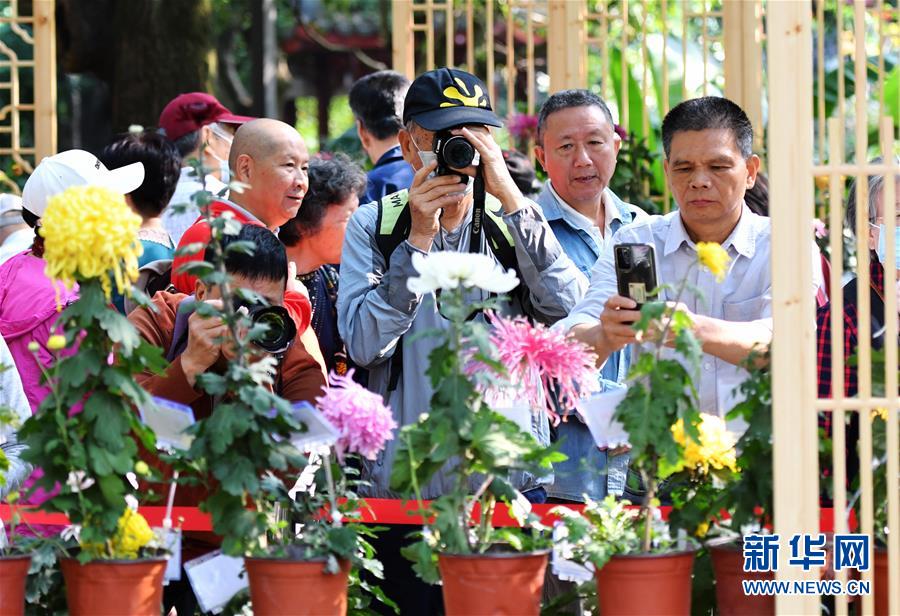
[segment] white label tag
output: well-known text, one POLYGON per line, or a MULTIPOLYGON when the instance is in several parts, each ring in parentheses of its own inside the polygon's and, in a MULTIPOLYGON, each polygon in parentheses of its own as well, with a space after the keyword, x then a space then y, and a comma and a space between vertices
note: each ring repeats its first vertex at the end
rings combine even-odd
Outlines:
POLYGON ((564 530, 561 524, 557 524, 554 528, 553 533, 554 546, 551 557, 551 571, 559 580, 581 583, 591 580, 594 576, 594 568, 592 563, 580 564, 563 556, 563 544, 565 540, 564 530))
POLYGON ((184 566, 190 583, 202 612, 219 613, 233 596, 248 586, 247 577, 243 575, 244 563, 242 558, 232 557, 222 554, 220 549, 188 562, 184 566))
POLYGON ((177 581, 181 579, 181 533, 180 529, 169 529, 158 527, 152 528, 155 534, 161 538, 165 549, 169 552, 169 557, 164 577, 166 585, 169 581, 177 581))
POLYGON ((190 447, 193 437, 183 432, 196 421, 191 407, 157 397, 152 397, 153 403, 139 408, 141 420, 155 432, 157 441, 157 448, 171 451, 175 449, 186 450, 190 447))
POLYGON ((292 411, 294 418, 306 426, 306 431, 292 434, 290 440, 292 445, 301 451, 309 451, 321 447, 329 447, 335 443, 340 435, 336 428, 307 402, 300 402, 292 406, 292 411))

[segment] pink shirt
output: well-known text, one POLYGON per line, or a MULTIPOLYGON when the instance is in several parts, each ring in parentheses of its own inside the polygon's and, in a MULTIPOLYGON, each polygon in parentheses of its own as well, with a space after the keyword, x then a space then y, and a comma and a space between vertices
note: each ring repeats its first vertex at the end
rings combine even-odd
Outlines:
POLYGON ((63 308, 77 299, 77 287, 68 291, 61 283, 57 283, 60 309, 57 308, 57 289, 54 284, 45 274, 45 262, 26 251, 12 257, 0 266, 0 333, 7 344, 21 378, 32 413, 36 412, 41 402, 49 392, 49 388, 41 384, 41 371, 32 352, 28 350, 29 343, 33 341, 38 343, 37 359, 44 368, 49 367, 54 357, 45 344, 52 333, 62 333, 54 328, 55 322, 63 308))

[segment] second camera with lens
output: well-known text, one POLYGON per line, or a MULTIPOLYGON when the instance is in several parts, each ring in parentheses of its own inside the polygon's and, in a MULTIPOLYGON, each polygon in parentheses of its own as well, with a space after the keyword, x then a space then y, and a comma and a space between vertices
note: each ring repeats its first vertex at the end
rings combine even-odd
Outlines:
POLYGON ((297 332, 295 324, 287 309, 281 306, 267 305, 260 302, 252 303, 243 301, 236 298, 234 304, 235 310, 246 308, 250 319, 254 324, 262 324, 267 326, 267 330, 253 341, 255 345, 269 353, 278 355, 284 353, 293 341, 297 332))

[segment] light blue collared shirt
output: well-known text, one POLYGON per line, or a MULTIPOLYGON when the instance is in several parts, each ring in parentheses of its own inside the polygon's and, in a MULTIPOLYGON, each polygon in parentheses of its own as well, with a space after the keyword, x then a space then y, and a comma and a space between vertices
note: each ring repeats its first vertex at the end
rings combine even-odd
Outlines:
MULTIPOLYGON (((556 325, 569 330, 577 324, 596 324, 608 298, 618 293, 612 245, 624 243, 646 243, 655 246, 657 275, 660 284, 677 285, 687 274, 689 283, 701 291, 703 298, 687 291, 680 300, 694 313, 732 322, 758 322, 772 329, 771 251, 770 219, 754 214, 744 205, 739 223, 722 245, 731 258, 725 278, 720 284, 708 270, 697 266, 696 245, 687 234, 678 210, 663 216, 654 216, 623 227, 615 234, 606 254, 598 259, 591 273, 591 282, 588 292, 566 319, 556 325)), ((700 374, 695 377, 701 411, 723 417, 742 399, 738 387, 747 377, 746 370, 709 354, 701 356, 700 374)), ((675 301, 674 290, 665 290, 662 299, 675 301)), ((745 429, 741 421, 728 425, 735 432, 745 429)), ((811 242, 812 258, 819 259, 815 245, 811 242)), ((672 350, 666 349, 668 357, 681 357, 672 350)), ((809 292, 816 294, 814 286, 809 292)))

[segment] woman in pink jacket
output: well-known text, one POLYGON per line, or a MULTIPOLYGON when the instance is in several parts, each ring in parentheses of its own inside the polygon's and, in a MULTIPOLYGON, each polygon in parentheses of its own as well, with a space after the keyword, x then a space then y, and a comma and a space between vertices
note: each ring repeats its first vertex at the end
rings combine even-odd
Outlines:
MULTIPOLYGON (((48 278, 44 273, 43 240, 37 232, 32 247, 12 257, 0 266, 0 334, 5 339, 16 365, 32 412, 36 412, 41 402, 49 392, 49 388, 41 383, 41 369, 50 366, 54 355, 46 345, 51 335, 62 332, 56 326, 56 321, 63 308, 77 299, 77 286, 70 290, 48 278), (33 341, 37 346, 36 352, 29 351, 29 346, 33 341)), ((74 185, 99 185, 124 194, 135 190, 144 180, 144 171, 141 163, 136 163, 110 171, 92 154, 81 150, 70 150, 44 159, 27 181, 23 191, 23 220, 36 230, 50 198, 74 185)))

